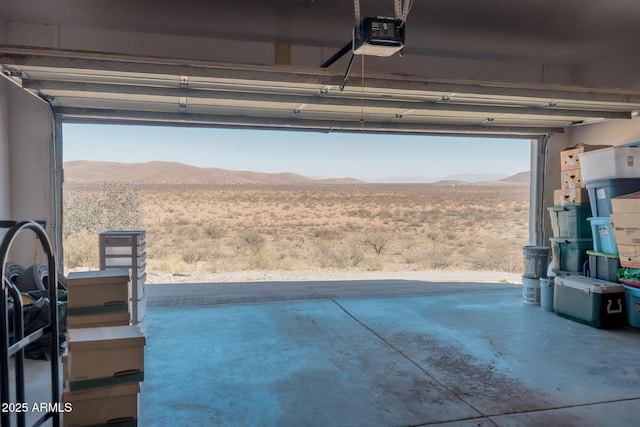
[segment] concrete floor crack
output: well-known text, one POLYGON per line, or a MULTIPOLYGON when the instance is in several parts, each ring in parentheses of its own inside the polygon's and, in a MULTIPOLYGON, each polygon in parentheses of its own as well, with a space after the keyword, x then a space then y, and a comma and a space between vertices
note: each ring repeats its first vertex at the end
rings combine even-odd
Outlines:
POLYGON ((487 416, 479 410, 459 396, 445 384, 431 374, 422 366, 399 348, 391 343, 383 336, 363 322, 354 315, 335 299, 331 297, 326 297, 329 299, 337 306, 348 316, 385 344, 396 352, 413 365, 434 382, 441 386, 452 394, 457 400, 470 407, 482 416, 487 416))

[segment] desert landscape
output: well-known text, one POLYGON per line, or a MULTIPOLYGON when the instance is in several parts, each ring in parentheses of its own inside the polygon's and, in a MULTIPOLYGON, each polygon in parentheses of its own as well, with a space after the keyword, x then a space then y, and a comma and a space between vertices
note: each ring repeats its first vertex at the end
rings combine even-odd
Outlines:
POLYGON ((528 172, 497 182, 469 183, 451 181, 428 184, 369 184, 352 179, 316 180, 293 174, 265 174, 197 168, 185 165, 157 162, 133 165, 92 162, 74 162, 65 165, 64 206, 65 269, 98 268, 98 233, 110 229, 145 229, 147 238, 147 272, 166 278, 239 271, 399 272, 429 270, 454 270, 522 273, 522 246, 527 245, 529 197, 528 172))

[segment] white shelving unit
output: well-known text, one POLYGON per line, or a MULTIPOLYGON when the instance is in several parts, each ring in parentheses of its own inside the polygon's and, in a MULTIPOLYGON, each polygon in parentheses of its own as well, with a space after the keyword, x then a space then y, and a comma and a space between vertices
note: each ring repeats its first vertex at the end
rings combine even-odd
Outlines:
POLYGON ((146 233, 142 230, 135 231, 108 231, 101 233, 99 237, 100 265, 100 270, 126 268, 130 270, 131 279, 129 289, 129 309, 131 317, 131 324, 136 325, 144 332, 146 332, 146 297, 144 285, 146 280, 146 233))

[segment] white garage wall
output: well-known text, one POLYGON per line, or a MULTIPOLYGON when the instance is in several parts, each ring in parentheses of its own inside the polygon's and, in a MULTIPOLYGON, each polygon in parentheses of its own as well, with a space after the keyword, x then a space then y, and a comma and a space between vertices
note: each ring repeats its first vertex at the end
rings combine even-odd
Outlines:
POLYGON ((9 186, 10 181, 9 168, 9 121, 8 110, 9 106, 8 101, 8 87, 11 83, 0 77, 0 219, 9 219, 10 214, 9 195, 10 191, 9 186))
MULTIPOLYGON (((2 84, 6 93, 5 101, 10 107, 4 115, 8 120, 8 170, 10 175, 9 186, 9 218, 17 221, 32 220, 46 221, 46 230, 53 241, 53 212, 52 155, 53 117, 48 104, 12 84, 2 84)), ((31 265, 34 261, 45 262, 43 254, 36 251, 38 244, 33 233, 26 231, 21 234, 11 254, 11 259, 23 265, 31 265)), ((7 191, 3 185, 0 191, 7 191)))
POLYGON ((567 130, 571 145, 581 144, 598 145, 620 145, 640 141, 640 118, 637 117, 631 120, 614 120, 596 124, 572 127, 567 130))

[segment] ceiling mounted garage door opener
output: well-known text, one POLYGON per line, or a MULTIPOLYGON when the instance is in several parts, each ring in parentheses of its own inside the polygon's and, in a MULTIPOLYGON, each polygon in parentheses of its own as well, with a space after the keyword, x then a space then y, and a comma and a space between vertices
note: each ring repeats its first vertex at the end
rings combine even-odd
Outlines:
POLYGON ((413 0, 394 0, 394 17, 371 17, 361 18, 360 7, 360 0, 354 0, 354 13, 355 23, 352 40, 320 66, 323 68, 327 68, 344 56, 350 49, 352 53, 340 90, 344 90, 355 55, 387 57, 391 56, 404 48, 405 40, 405 25, 408 14, 413 4, 413 0))

